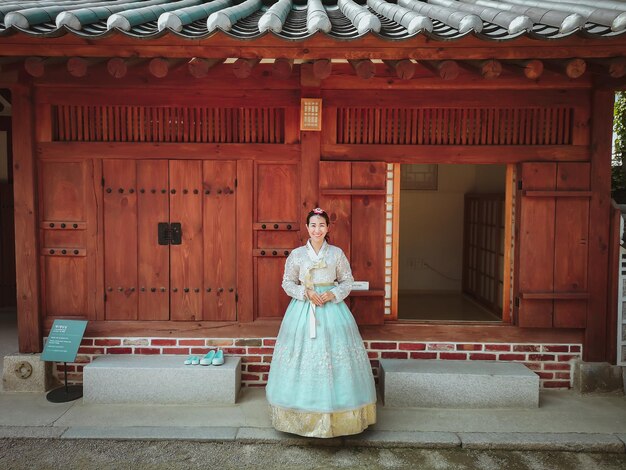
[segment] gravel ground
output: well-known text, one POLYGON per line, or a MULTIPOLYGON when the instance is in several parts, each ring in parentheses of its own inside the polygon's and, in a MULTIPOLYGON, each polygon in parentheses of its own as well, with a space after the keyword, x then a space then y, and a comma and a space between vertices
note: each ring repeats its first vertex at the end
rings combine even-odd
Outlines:
POLYGON ((30 470, 67 468, 76 469, 238 469, 344 469, 348 468, 371 469, 396 469, 445 470, 449 469, 514 470, 532 469, 537 470, 611 470, 626 469, 626 454, 603 454, 560 452, 524 452, 449 450, 436 450, 401 448, 388 449, 332 447, 306 447, 265 444, 207 443, 183 441, 130 441, 39 439, 0 439, 0 469, 26 469, 30 470))

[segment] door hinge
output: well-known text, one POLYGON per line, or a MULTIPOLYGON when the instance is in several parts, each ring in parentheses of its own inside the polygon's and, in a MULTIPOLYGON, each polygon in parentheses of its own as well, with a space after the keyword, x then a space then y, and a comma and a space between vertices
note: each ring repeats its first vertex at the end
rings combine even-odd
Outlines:
POLYGON ((170 223, 162 222, 158 224, 158 245, 182 245, 182 227, 181 223, 170 223))

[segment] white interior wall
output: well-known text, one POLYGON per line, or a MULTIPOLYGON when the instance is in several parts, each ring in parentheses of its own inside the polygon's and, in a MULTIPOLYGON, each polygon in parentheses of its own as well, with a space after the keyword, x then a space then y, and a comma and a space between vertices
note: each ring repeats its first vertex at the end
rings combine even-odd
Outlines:
POLYGON ((438 189, 434 191, 410 190, 401 191, 400 199, 399 291, 460 292, 462 271, 463 239, 464 195, 471 192, 492 193, 505 192, 506 167, 493 165, 438 165, 438 189))

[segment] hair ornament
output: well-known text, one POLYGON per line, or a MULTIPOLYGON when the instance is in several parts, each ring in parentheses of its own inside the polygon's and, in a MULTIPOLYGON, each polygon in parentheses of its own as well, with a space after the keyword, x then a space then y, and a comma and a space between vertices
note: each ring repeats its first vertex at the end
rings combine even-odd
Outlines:
POLYGON ((312 212, 316 214, 322 214, 326 212, 322 209, 318 207, 318 208, 313 209, 313 211, 312 212))

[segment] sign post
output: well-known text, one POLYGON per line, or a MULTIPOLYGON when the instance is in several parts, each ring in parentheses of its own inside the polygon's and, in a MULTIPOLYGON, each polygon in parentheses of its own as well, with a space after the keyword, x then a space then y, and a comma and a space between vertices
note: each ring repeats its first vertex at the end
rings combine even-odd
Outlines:
POLYGON ((67 362, 74 362, 87 325, 87 321, 77 320, 62 320, 56 319, 53 324, 41 355, 41 360, 55 362, 64 362, 64 387, 60 387, 51 391, 47 395, 47 400, 54 403, 61 403, 75 400, 83 396, 83 389, 82 385, 76 385, 68 386, 67 379, 67 362))

